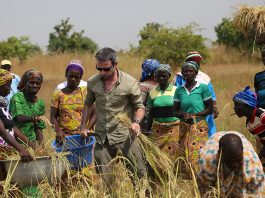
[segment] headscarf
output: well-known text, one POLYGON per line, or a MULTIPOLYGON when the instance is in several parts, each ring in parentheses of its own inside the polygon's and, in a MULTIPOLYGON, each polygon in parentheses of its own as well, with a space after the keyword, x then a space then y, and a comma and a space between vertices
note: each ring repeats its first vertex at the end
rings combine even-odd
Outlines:
POLYGON ((19 83, 17 88, 21 91, 25 89, 25 86, 27 82, 31 79, 35 79, 36 78, 42 81, 43 81, 43 76, 41 72, 36 70, 29 70, 25 72, 22 77, 19 83))
POLYGON ((141 80, 143 81, 147 78, 151 76, 154 71, 158 68, 159 64, 159 62, 155 59, 148 59, 144 61, 142 65, 142 75, 141 80))
POLYGON ((6 84, 11 80, 13 79, 13 78, 12 74, 8 71, 3 69, 0 69, 0 86, 2 86, 6 84))
POLYGON ((195 61, 200 67, 200 64, 202 57, 197 51, 192 51, 194 52, 189 52, 186 57, 185 61, 187 62, 188 61, 195 61))
POLYGON ((255 92, 251 91, 249 86, 247 86, 244 91, 243 91, 236 93, 234 97, 233 96, 233 100, 240 103, 245 104, 254 109, 255 107, 256 109, 257 103, 257 97, 255 92))
POLYGON ((65 76, 67 77, 67 73, 71 70, 76 70, 80 71, 80 73, 82 78, 83 72, 83 67, 81 61, 79 60, 74 59, 73 61, 72 59, 66 68, 65 76))
POLYGON ((165 71, 169 73, 170 76, 172 72, 172 70, 169 64, 159 64, 158 69, 157 67, 156 73, 159 71, 165 71))
POLYGON ((193 61, 188 61, 184 63, 182 67, 182 69, 185 67, 191 67, 195 69, 197 73, 199 69, 199 64, 198 66, 197 62, 193 61))

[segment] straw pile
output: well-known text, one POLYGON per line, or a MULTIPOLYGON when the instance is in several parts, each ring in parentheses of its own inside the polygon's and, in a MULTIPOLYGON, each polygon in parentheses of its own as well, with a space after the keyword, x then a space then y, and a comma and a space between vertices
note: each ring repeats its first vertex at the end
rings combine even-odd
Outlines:
POLYGON ((240 31, 246 35, 252 31, 253 31, 258 35, 264 32, 265 32, 265 6, 261 6, 253 7, 246 5, 242 5, 237 9, 233 15, 234 18, 233 21, 235 25, 240 31))
MULTIPOLYGON (((173 176, 173 168, 174 166, 172 160, 163 152, 152 142, 150 141, 148 137, 140 133, 139 136, 140 144, 147 160, 162 184, 165 185, 170 176, 173 176)), ((129 128, 131 127, 131 121, 125 113, 120 113, 115 116, 116 120, 124 125, 129 128)))

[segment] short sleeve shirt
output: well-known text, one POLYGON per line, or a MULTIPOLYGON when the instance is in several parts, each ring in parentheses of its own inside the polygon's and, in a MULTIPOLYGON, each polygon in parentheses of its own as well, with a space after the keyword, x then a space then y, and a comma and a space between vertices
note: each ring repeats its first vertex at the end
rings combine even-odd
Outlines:
POLYGON ((51 100, 51 107, 53 107, 57 108, 59 113, 57 118, 58 120, 59 126, 63 132, 70 134, 73 134, 80 133, 80 129, 82 113, 82 109, 83 107, 86 94, 86 87, 79 87, 76 94, 64 94, 62 90, 58 90, 54 92, 51 100))
POLYGON ((174 97, 177 87, 170 84, 165 91, 164 91, 160 89, 159 85, 156 86, 152 88, 148 97, 148 107, 152 107, 153 109, 154 114, 153 116, 154 120, 160 123, 164 123, 173 122, 179 119, 175 116, 174 115, 174 97))
POLYGON ((113 86, 110 92, 105 92, 104 88, 104 84, 101 79, 99 74, 95 75, 88 80, 87 95, 85 102, 90 105, 95 102, 96 108, 96 116, 97 116, 95 133, 98 133, 104 142, 107 138, 110 145, 122 142, 126 140, 129 136, 130 132, 128 128, 118 121, 115 117, 118 113, 126 113, 133 122, 134 116, 134 112, 139 108, 144 108, 141 93, 138 82, 130 75, 118 70, 118 81, 113 86))
POLYGON ((174 98, 176 102, 180 102, 180 108, 182 112, 191 113, 198 113, 204 110, 205 108, 204 102, 212 98, 210 91, 207 85, 197 82, 193 89, 189 92, 184 85, 180 87, 177 88, 174 98))

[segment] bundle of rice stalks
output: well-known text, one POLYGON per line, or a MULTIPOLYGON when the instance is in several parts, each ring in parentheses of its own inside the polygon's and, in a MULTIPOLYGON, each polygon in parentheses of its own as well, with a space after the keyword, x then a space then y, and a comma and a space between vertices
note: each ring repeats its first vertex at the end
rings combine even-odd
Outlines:
POLYGON ((260 34, 264 32, 265 32, 265 7, 263 6, 251 7, 247 5, 242 5, 237 9, 233 15, 234 18, 233 21, 236 27, 239 28, 240 31, 246 35, 250 32, 253 31, 257 33, 255 34, 260 34))
MULTIPOLYGON (((140 133, 139 136, 140 144, 147 160, 148 162, 163 185, 165 185, 167 180, 171 177, 174 176, 173 171, 173 163, 171 159, 163 152, 152 142, 150 141, 148 137, 140 133)), ((128 117, 126 113, 120 113, 115 116, 116 120, 129 128, 131 127, 131 121, 128 117)))

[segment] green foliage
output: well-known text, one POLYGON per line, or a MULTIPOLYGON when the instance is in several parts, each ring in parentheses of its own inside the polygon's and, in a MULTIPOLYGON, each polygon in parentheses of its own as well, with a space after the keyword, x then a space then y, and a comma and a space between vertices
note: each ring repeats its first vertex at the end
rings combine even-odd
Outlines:
POLYGON ((217 43, 219 44, 223 44, 228 47, 233 47, 238 49, 242 49, 246 51, 251 51, 254 43, 254 40, 255 34, 251 33, 246 37, 245 35, 238 30, 236 28, 233 23, 231 19, 227 18, 223 18, 221 23, 219 24, 215 27, 215 31, 217 36, 217 43))
POLYGON ((92 40, 89 38, 85 36, 83 36, 84 32, 84 29, 80 32, 74 32, 73 29, 73 25, 69 23, 69 18, 65 19, 67 20, 61 20, 60 24, 55 26, 54 28, 54 32, 53 32, 49 34, 49 38, 48 51, 54 53, 52 52, 57 52, 61 53, 66 52, 84 52, 93 53, 98 49, 98 45, 92 40))
POLYGON ((173 66, 182 64, 185 60, 188 51, 198 51, 203 55, 201 56, 207 57, 208 53, 205 43, 206 39, 201 36, 194 33, 195 31, 199 30, 197 24, 191 24, 182 28, 172 28, 156 23, 147 23, 139 33, 140 37, 139 45, 137 48, 137 52, 145 58, 155 58, 162 63, 167 63, 173 66))
POLYGON ((1 59, 7 59, 14 58, 18 58, 20 62, 23 62, 29 56, 31 56, 38 53, 41 53, 41 50, 39 46, 31 43, 28 37, 24 36, 17 38, 13 36, 11 37, 10 37, 5 41, 1 41, 0 44, 0 55, 1 59))

